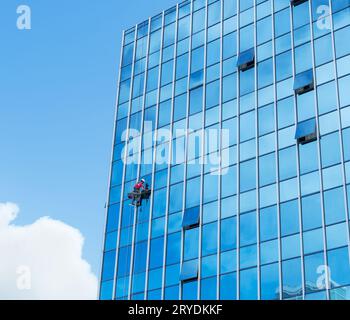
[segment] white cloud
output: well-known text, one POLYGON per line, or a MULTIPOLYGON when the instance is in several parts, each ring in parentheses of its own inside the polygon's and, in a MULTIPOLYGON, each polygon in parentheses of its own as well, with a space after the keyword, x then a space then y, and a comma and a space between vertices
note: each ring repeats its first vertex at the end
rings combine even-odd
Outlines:
POLYGON ((62 222, 46 217, 41 218, 32 224, 24 226, 17 226, 11 223, 16 219, 19 212, 18 206, 11 203, 0 204, 0 299, 66 299, 70 300, 79 299, 97 299, 97 277, 92 273, 90 265, 82 258, 84 239, 80 231, 62 222))

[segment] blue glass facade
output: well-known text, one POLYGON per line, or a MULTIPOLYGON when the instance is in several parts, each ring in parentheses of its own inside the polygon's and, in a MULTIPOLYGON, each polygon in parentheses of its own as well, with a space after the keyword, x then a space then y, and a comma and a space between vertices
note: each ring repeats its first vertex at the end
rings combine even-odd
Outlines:
POLYGON ((100 299, 254 299, 350 299, 349 227, 350 173, 350 0, 195 0, 184 2, 126 31, 123 36, 119 77, 117 109, 100 288, 100 299), (131 207, 127 196, 136 181, 144 177, 152 188, 151 199, 138 208, 131 207), (217 132, 215 147, 203 138, 209 132, 217 132), (214 161, 200 161, 208 158, 214 161))

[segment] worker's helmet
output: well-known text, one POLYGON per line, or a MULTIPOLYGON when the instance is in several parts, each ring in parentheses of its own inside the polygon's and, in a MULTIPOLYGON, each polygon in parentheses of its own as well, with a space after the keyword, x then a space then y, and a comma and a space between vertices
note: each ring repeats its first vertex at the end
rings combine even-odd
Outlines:
POLYGON ((144 183, 145 183, 145 179, 141 179, 141 182, 144 183))

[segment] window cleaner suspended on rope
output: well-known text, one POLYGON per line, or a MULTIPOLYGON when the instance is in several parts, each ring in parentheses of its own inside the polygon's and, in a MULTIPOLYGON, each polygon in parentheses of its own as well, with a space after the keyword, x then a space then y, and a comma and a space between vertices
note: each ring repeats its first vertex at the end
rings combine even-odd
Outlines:
POLYGON ((128 194, 128 198, 132 200, 132 202, 130 205, 138 207, 142 205, 142 200, 148 200, 150 196, 151 192, 148 185, 145 181, 145 179, 142 179, 134 185, 134 190, 128 194))

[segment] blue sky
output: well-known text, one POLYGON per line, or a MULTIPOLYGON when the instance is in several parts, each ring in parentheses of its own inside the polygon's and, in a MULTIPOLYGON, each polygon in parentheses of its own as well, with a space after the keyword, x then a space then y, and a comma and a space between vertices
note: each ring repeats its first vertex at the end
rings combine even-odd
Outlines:
POLYGON ((2 0, 0 7, 0 203, 10 201, 19 205, 22 210, 15 224, 28 225, 44 215, 60 220, 80 230, 85 238, 84 256, 92 266, 94 273, 99 273, 105 214, 104 209, 106 198, 112 137, 118 66, 122 31, 176 4, 177 0, 132 0, 128 1, 106 0, 48 0, 2 0), (16 8, 22 4, 30 6, 32 13, 32 30, 17 30, 16 25, 17 17, 16 8))

